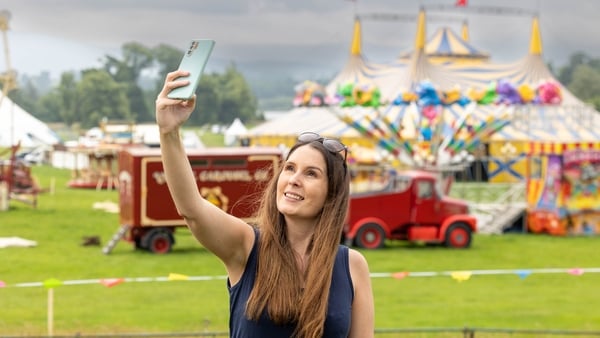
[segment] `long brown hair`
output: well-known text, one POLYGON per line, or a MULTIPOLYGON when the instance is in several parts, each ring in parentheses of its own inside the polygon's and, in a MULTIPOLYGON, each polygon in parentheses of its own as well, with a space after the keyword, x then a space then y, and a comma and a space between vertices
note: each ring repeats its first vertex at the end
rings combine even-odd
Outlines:
POLYGON ((308 143, 298 143, 291 148, 286 159, 299 147, 307 145, 321 152, 326 162, 327 176, 327 196, 308 247, 308 265, 303 275, 295 263, 296 259, 288 241, 284 216, 277 210, 277 181, 282 169, 275 175, 264 193, 256 219, 260 232, 258 255, 259 259, 255 283, 246 307, 246 314, 250 320, 257 320, 266 309, 270 319, 278 324, 296 324, 295 336, 302 338, 320 338, 323 334, 334 262, 340 241, 348 206, 350 178, 346 164, 341 154, 328 151, 319 140, 308 143))

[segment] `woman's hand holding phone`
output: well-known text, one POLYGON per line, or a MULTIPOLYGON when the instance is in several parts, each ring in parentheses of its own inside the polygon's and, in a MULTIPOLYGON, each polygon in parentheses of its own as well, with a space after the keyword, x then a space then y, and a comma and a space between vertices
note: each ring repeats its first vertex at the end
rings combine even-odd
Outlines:
POLYGON ((208 39, 192 39, 187 50, 183 56, 178 69, 187 71, 188 75, 182 77, 181 79, 185 79, 189 81, 189 85, 182 86, 175 89, 168 93, 168 98, 186 100, 192 98, 198 86, 202 74, 216 41, 208 39))
POLYGON ((189 71, 180 70, 168 73, 163 87, 156 100, 156 120, 161 134, 167 133, 177 129, 188 120, 195 107, 196 101, 196 97, 194 93, 189 99, 175 99, 167 97, 174 90, 189 85, 189 81, 180 79, 189 75, 189 71))

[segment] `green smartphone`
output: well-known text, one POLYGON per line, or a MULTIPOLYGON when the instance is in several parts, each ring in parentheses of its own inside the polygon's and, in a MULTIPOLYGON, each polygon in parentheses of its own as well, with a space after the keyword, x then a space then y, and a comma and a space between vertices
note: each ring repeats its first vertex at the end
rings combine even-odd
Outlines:
POLYGON ((178 80, 183 79, 187 79, 191 82, 185 86, 176 88, 169 92, 167 96, 172 99, 182 99, 186 100, 192 98, 197 88, 201 76, 214 46, 215 42, 214 40, 206 39, 192 39, 180 63, 179 69, 188 71, 190 74, 187 76, 178 78, 178 80))

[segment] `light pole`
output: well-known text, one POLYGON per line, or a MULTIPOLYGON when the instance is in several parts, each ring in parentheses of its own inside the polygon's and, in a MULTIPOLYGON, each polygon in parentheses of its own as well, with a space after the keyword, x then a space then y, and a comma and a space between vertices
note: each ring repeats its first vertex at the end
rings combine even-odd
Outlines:
MULTIPOLYGON (((7 32, 9 29, 9 22, 11 15, 8 10, 0 10, 0 31, 2 31, 6 68, 5 72, 2 74, 0 74, 0 80, 2 83, 2 94, 0 97, 0 107, 2 106, 2 102, 4 97, 9 95, 10 91, 16 88, 15 74, 11 66, 8 42, 7 32)), ((10 139, 12 144, 14 133, 13 108, 11 106, 11 132, 10 139)))

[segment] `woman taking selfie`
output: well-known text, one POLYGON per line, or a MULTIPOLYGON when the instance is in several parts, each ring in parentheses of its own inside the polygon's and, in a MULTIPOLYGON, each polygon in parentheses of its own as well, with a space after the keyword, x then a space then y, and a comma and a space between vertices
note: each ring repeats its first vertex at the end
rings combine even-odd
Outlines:
POLYGON ((256 228, 229 214, 202 198, 180 137, 180 128, 188 119, 196 105, 196 96, 188 100, 170 99, 166 96, 171 90, 188 84, 188 80, 175 80, 189 73, 180 70, 168 74, 163 88, 156 101, 156 118, 160 133, 162 157, 167 184, 176 206, 195 238, 225 264, 228 277, 227 285, 230 296, 230 315, 229 324, 231 337, 280 337, 321 338, 348 337, 367 338, 374 337, 374 307, 368 265, 364 257, 357 251, 339 244, 348 207, 350 178, 346 162, 347 148, 337 140, 324 138, 314 133, 302 133, 265 190, 257 210, 256 228))

